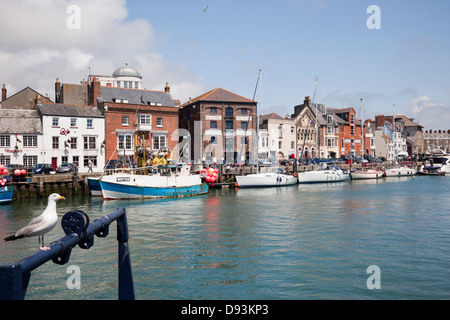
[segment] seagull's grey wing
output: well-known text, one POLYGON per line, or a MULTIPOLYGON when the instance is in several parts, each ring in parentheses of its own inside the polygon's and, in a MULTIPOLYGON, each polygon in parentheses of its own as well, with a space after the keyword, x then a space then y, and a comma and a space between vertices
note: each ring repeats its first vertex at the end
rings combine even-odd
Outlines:
POLYGON ((32 236, 34 231, 44 222, 44 219, 42 215, 40 216, 39 216, 30 221, 29 224, 18 231, 15 236, 17 237, 22 235, 23 236, 32 236))

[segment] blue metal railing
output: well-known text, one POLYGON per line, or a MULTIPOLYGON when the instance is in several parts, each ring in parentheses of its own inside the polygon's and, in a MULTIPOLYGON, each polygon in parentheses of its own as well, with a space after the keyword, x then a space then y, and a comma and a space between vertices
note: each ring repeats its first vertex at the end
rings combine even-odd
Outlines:
POLYGON ((47 262, 51 260, 56 264, 61 265, 68 263, 72 249, 77 245, 83 249, 90 249, 94 244, 94 235, 100 238, 105 238, 109 232, 109 227, 112 222, 117 221, 118 261, 118 296, 119 300, 135 300, 130 254, 128 243, 129 235, 125 208, 121 208, 115 212, 89 223, 89 218, 86 213, 80 210, 71 211, 64 215, 61 220, 61 224, 66 236, 50 244, 51 250, 38 252, 24 259, 12 264, 0 266, 0 300, 24 300, 26 292, 32 271, 47 262))

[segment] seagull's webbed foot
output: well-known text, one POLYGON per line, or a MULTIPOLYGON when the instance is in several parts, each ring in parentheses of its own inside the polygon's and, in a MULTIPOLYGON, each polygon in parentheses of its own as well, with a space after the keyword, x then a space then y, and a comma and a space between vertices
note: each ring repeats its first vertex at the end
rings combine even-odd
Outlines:
POLYGON ((40 250, 43 251, 47 251, 51 250, 51 248, 46 246, 42 247, 40 247, 40 250))

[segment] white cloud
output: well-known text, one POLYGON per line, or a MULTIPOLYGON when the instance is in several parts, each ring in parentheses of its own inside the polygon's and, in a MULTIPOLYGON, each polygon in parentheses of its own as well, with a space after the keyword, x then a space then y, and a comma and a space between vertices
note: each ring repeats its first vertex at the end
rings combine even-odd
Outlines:
POLYGON ((425 109, 436 107, 445 107, 445 105, 434 102, 430 97, 426 96, 422 96, 412 100, 412 111, 413 113, 417 113, 421 112, 425 109))
POLYGON ((155 52, 154 44, 156 36, 150 22, 143 19, 129 19, 125 0, 99 0, 95 1, 85 0, 46 0, 42 1, 28 0, 3 0, 2 5, 2 19, 0 19, 0 28, 2 32, 0 44, 0 82, 7 84, 8 96, 28 86, 44 94, 48 94, 53 97, 54 83, 57 77, 66 83, 78 83, 87 77, 90 69, 93 74, 103 74, 110 75, 116 68, 128 63, 137 68, 143 77, 143 84, 148 89, 163 90, 166 81, 170 82, 174 99, 187 99, 189 95, 204 93, 204 86, 201 78, 195 76, 185 67, 168 62, 159 54, 155 52), (67 12, 67 8, 72 5, 79 7, 79 29, 69 29, 66 22, 73 17, 73 12, 67 12))
POLYGON ((409 107, 411 111, 414 118, 419 121, 420 124, 425 127, 425 130, 430 129, 437 130, 441 129, 446 130, 450 129, 450 106, 442 103, 434 102, 431 97, 425 96, 421 96, 413 99, 409 107))

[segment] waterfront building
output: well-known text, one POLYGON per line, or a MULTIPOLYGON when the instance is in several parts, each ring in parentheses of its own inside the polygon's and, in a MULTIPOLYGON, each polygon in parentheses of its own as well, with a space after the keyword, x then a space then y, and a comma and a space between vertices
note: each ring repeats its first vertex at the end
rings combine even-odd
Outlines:
POLYGON ((284 160, 289 158, 293 155, 296 155, 296 140, 295 119, 290 118, 288 115, 284 118, 275 113, 263 115, 259 116, 259 132, 258 151, 260 159, 277 160, 284 160))
POLYGON ((97 108, 90 106, 80 106, 61 104, 43 104, 40 99, 37 99, 35 109, 41 118, 42 124, 42 144, 38 147, 40 154, 39 163, 48 163, 52 165, 55 170, 57 166, 66 163, 74 163, 78 168, 79 172, 89 172, 89 161, 93 162, 93 172, 102 172, 105 164, 105 124, 104 117, 97 108))
POLYGON ((424 141, 423 126, 420 125, 414 122, 414 119, 401 115, 390 116, 380 115, 375 116, 375 126, 382 129, 384 133, 389 136, 392 144, 390 147, 394 150, 388 154, 388 159, 392 160, 396 158, 397 156, 406 157, 425 152, 424 141), (391 125, 394 121, 395 126, 391 125), (395 132, 392 130, 395 129, 395 132))
POLYGON ((376 151, 375 134, 376 126, 375 128, 375 123, 372 119, 367 119, 364 123, 364 129, 365 127, 364 134, 365 132, 364 139, 364 144, 365 154, 368 155, 375 157, 377 156, 376 151))
POLYGON ((82 81, 80 85, 76 84, 61 84, 57 78, 55 85, 55 100, 61 102, 79 102, 97 108, 104 117, 105 125, 105 145, 106 161, 113 160, 118 160, 128 165, 133 164, 136 160, 135 152, 137 147, 143 146, 147 151, 148 158, 155 155, 162 150, 169 149, 177 153, 176 149, 178 145, 178 105, 172 98, 168 82, 163 91, 153 90, 142 90, 142 75, 134 67, 126 65, 116 69, 111 76, 102 76, 90 75, 87 81, 82 81))
POLYGON ((360 157, 365 154, 366 148, 363 151, 361 120, 357 119, 355 110, 351 107, 349 108, 338 109, 336 108, 328 108, 332 111, 339 117, 343 120, 340 125, 341 125, 339 133, 340 145, 340 155, 349 155, 353 157, 360 157))
POLYGON ((447 153, 450 153, 450 130, 426 130, 423 135, 424 143, 424 152, 429 153, 435 152, 441 150, 447 153))
POLYGON ((416 154, 420 154, 425 152, 424 144, 423 131, 423 126, 415 122, 415 119, 407 117, 403 115, 395 115, 395 122, 397 127, 397 131, 401 133, 402 137, 406 139, 406 150, 410 156, 416 154))
POLYGON ((342 127, 346 122, 338 116, 336 114, 334 111, 328 108, 324 108, 322 112, 318 116, 318 123, 320 124, 319 133, 320 158, 336 158, 340 157, 340 131, 342 127))
POLYGON ((43 146, 43 129, 40 116, 36 110, 6 109, 0 109, 0 164, 7 165, 12 165, 30 167, 38 163, 42 163, 44 159, 44 155, 42 150, 43 146))
POLYGON ((319 156, 317 152, 318 148, 318 138, 317 133, 319 128, 316 124, 316 113, 317 109, 321 109, 325 106, 317 104, 312 104, 309 96, 306 96, 303 104, 294 107, 294 114, 290 117, 295 118, 296 135, 297 155, 296 153, 297 158, 313 158, 319 156))
POLYGON ((106 87, 100 86, 100 82, 94 79, 92 86, 93 91, 100 94, 94 94, 98 101, 98 107, 105 118, 106 141, 107 159, 115 159, 128 162, 135 161, 135 151, 137 146, 143 146, 151 156, 155 156, 160 151, 168 148, 174 152, 172 160, 177 160, 178 151, 174 150, 178 144, 178 110, 170 93, 170 89, 166 83, 165 91, 159 91, 106 87))
POLYGON ((256 133, 257 117, 256 110, 257 102, 221 88, 216 88, 184 103, 179 110, 179 125, 180 129, 185 130, 185 136, 189 138, 189 144, 186 144, 183 155, 186 161, 202 162, 200 161, 223 163, 248 162, 252 162, 257 159, 256 150, 256 133))

